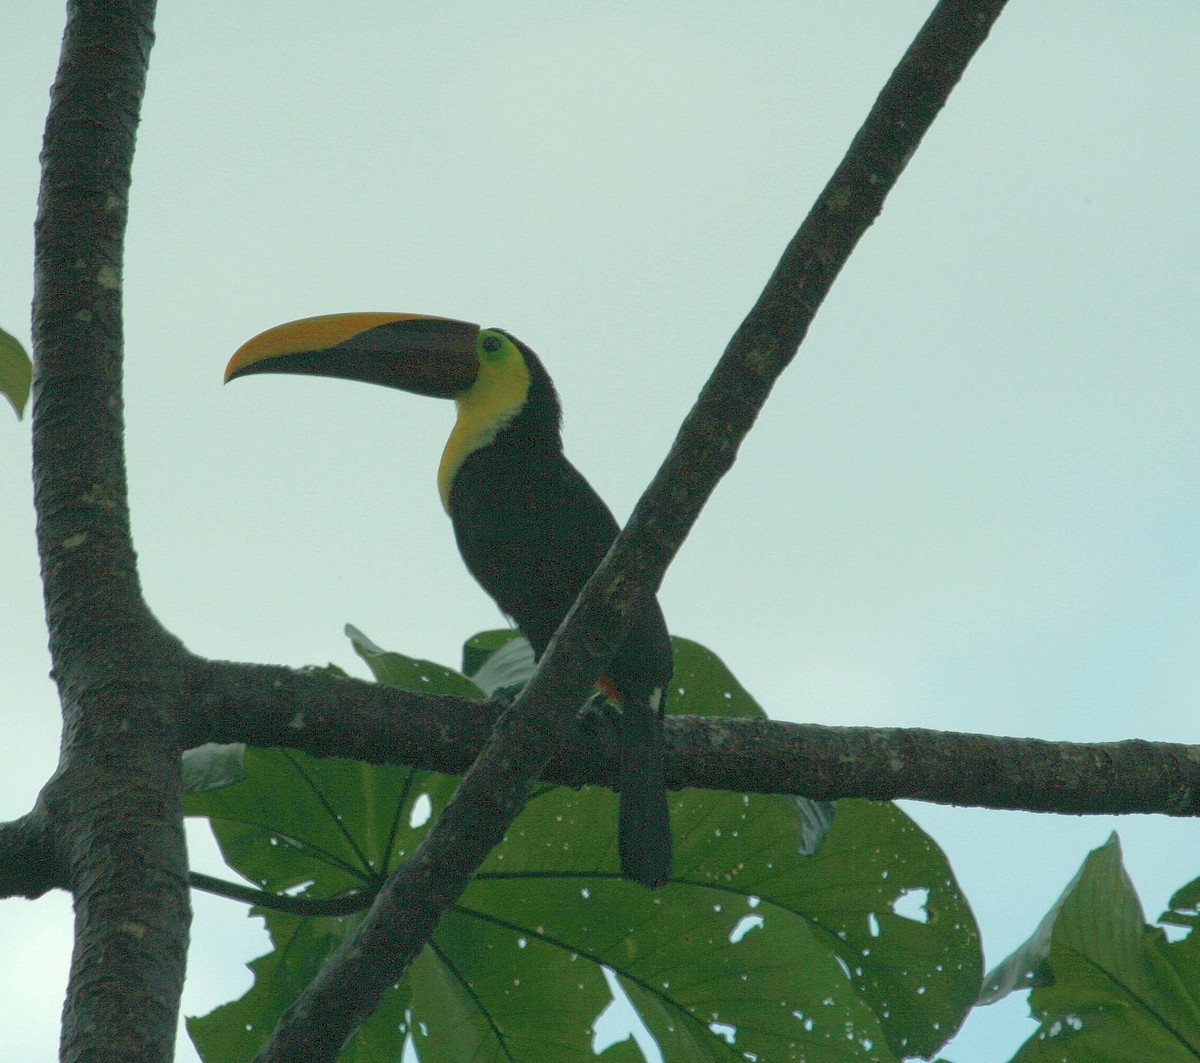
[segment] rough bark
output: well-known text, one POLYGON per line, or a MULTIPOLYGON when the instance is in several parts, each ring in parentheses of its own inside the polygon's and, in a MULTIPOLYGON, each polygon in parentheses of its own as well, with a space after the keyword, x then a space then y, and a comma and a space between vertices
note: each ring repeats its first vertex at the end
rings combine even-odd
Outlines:
MULTIPOLYGON (((1200 815, 1200 746, 1138 740, 1081 743, 906 728, 836 727, 758 719, 674 716, 666 721, 668 781, 671 789, 692 787, 825 798, 915 799, 933 803, 1065 814, 1162 814, 1184 817, 1200 815)), ((503 710, 497 703, 411 693, 366 682, 273 666, 195 661, 191 671, 188 746, 210 741, 291 748, 317 756, 338 756, 379 764, 403 764, 454 774, 464 773, 480 754, 503 710)), ((615 720, 591 713, 568 724, 557 737, 554 753, 538 776, 544 781, 571 786, 616 784, 621 737, 615 720)), ((773 712, 784 713, 788 706, 767 706, 773 712)))
POLYGON ((76 916, 75 943, 64 1015, 61 1052, 63 1060, 167 1062, 172 1059, 190 916, 182 812, 178 719, 184 650, 153 620, 141 596, 129 527, 120 386, 122 345, 121 278, 132 156, 152 37, 152 1, 77 0, 68 5, 66 30, 46 128, 36 239, 34 314, 33 455, 37 530, 52 660, 63 708, 64 734, 60 767, 40 796, 46 864, 73 892, 76 916))

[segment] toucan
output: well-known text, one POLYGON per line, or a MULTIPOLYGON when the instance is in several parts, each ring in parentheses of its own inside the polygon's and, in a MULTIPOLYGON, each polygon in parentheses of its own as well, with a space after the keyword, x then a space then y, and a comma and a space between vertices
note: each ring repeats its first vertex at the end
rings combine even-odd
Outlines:
MULTIPOLYGON (((456 402, 457 420, 446 444, 438 472, 438 489, 468 570, 541 656, 581 589, 612 544, 620 528, 607 505, 563 453, 560 403, 550 376, 532 350, 508 332, 448 318, 398 313, 351 313, 307 318, 268 329, 240 347, 226 366, 225 381, 255 373, 293 373, 363 381, 456 402)), ((596 686, 619 708, 622 740, 618 842, 621 876, 651 889, 665 884, 672 871, 672 839, 664 777, 662 718, 673 665, 671 644, 661 609, 652 597, 636 616, 596 686)))

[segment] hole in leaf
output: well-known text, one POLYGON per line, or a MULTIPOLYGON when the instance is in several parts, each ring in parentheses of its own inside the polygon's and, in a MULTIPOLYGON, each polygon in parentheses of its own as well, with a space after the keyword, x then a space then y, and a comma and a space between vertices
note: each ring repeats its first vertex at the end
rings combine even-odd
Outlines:
POLYGON ((764 925, 764 921, 763 917, 755 915, 745 916, 738 922, 729 935, 729 940, 732 944, 736 944, 742 940, 751 930, 764 925))
POLYGON ((727 1044, 731 1045, 735 1044, 736 1029, 732 1026, 722 1023, 714 1022, 709 1024, 710 1031, 716 1035, 723 1038, 727 1044))
POLYGON ((432 813, 432 804, 428 794, 422 793, 414 801, 410 812, 409 823, 410 828, 419 828, 430 820, 432 813))
POLYGON ((899 897, 892 903, 893 910, 897 915, 910 920, 925 924, 929 922, 929 914, 926 907, 929 897, 929 891, 924 888, 904 890, 899 897))

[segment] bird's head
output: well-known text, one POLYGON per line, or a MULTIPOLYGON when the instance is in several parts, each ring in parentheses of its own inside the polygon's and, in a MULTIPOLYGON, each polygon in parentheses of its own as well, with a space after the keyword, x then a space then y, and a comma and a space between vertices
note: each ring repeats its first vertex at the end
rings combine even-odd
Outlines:
POLYGON ((378 312, 325 315, 297 320, 266 330, 239 347, 225 369, 225 382, 247 375, 267 373, 301 374, 366 382, 433 397, 455 399, 459 416, 444 457, 440 479, 444 504, 454 475, 466 456, 492 443, 502 431, 513 445, 527 449, 543 445, 561 448, 559 403, 550 379, 533 351, 505 332, 458 320, 422 315, 378 312))

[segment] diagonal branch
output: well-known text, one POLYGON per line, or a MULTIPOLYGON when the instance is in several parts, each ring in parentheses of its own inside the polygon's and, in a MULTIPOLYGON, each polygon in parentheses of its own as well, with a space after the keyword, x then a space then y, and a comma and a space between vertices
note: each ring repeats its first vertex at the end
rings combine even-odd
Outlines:
POLYGON ((283 1019, 258 1058, 262 1060, 335 1060, 344 1043, 407 969, 447 907, 458 898, 485 857, 524 805, 530 780, 541 774, 566 723, 568 707, 581 704, 639 604, 654 591, 717 482, 728 469, 777 377, 792 359, 825 295, 1003 8, 1004 0, 943 0, 931 15, 888 82, 840 166, 787 250, 755 307, 732 340, 680 432, 675 445, 604 562, 590 580, 550 646, 531 682, 503 718, 457 793, 410 860, 391 877, 355 934, 340 948, 283 1019))

